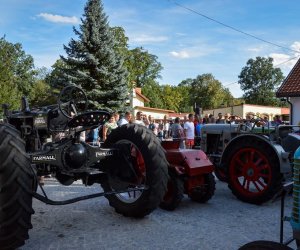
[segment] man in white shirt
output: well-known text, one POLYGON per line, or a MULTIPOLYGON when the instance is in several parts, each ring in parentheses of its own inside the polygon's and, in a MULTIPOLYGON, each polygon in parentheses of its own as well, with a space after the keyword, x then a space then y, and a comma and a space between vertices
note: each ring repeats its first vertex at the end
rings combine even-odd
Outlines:
POLYGON ((142 114, 141 110, 140 112, 139 110, 136 114, 136 118, 134 122, 134 123, 139 124, 145 126, 147 126, 148 128, 149 122, 146 115, 142 114))
POLYGON ((117 126, 121 126, 125 124, 131 123, 132 119, 132 116, 130 112, 126 112, 124 116, 125 117, 123 117, 119 120, 117 124, 119 125, 117 126))
POLYGON ((169 137, 170 127, 170 125, 168 121, 168 116, 166 115, 164 116, 163 125, 163 138, 165 138, 165 139, 169 137))
POLYGON ((195 132, 194 121, 194 116, 193 114, 189 114, 188 117, 188 122, 187 120, 184 124, 184 131, 186 139, 185 138, 186 147, 187 149, 191 149, 193 147, 194 143, 195 132))

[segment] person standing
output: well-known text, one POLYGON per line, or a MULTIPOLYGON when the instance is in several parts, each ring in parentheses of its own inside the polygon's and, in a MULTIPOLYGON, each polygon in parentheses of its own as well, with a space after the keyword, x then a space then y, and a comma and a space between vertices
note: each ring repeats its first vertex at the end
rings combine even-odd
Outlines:
POLYGON ((213 115, 214 114, 210 114, 208 120, 208 122, 206 123, 212 124, 216 123, 215 119, 213 115))
POLYGON ((118 127, 117 123, 115 121, 115 117, 113 116, 111 116, 108 122, 106 122, 103 126, 103 138, 102 136, 103 141, 105 141, 107 137, 112 131, 114 129, 118 127))
POLYGON ((207 114, 206 113, 203 119, 203 124, 205 124, 209 123, 209 115, 207 114))
POLYGON ((121 126, 132 122, 132 117, 131 113, 127 111, 127 113, 126 111, 124 117, 121 118, 118 122, 118 126, 121 126))
POLYGON ((157 137, 158 133, 158 125, 152 117, 150 114, 148 117, 149 123, 148 127, 152 132, 153 130, 153 132, 157 137))
POLYGON ((168 120, 168 116, 166 115, 164 116, 163 125, 163 138, 165 139, 169 137, 170 124, 169 124, 168 120))
POLYGON ((185 140, 186 146, 187 149, 191 149, 194 145, 195 131, 194 120, 194 116, 193 114, 189 114, 188 117, 188 121, 185 122, 184 125, 185 140))
POLYGON ((147 126, 148 128, 149 122, 146 115, 145 115, 140 111, 139 110, 136 114, 136 118, 134 122, 134 123, 139 124, 145 126, 147 126))
POLYGON ((225 122, 223 118, 223 117, 222 113, 218 113, 218 119, 216 119, 216 124, 224 124, 225 122))
POLYGON ((114 112, 116 113, 113 113, 113 115, 115 118, 115 122, 118 124, 119 123, 120 115, 118 112, 114 112))
POLYGON ((184 131, 181 125, 180 124, 180 118, 176 116, 175 121, 171 126, 170 129, 170 136, 174 139, 180 140, 180 144, 179 148, 184 149, 184 131))
POLYGON ((98 146, 99 144, 99 128, 94 128, 96 129, 87 130, 86 133, 86 137, 85 139, 87 143, 92 145, 94 146, 98 146))

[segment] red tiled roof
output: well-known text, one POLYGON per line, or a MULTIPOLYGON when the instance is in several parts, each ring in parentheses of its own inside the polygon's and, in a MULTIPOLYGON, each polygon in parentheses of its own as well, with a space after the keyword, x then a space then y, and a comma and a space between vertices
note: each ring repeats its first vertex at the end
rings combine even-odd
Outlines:
POLYGON ((135 88, 135 93, 139 96, 146 102, 150 102, 150 100, 145 96, 141 93, 141 88, 135 88))
POLYGON ((285 79, 280 87, 277 91, 276 94, 277 97, 300 97, 300 59, 299 59, 289 74, 285 79))
POLYGON ((160 112, 169 113, 173 113, 176 111, 164 109, 155 108, 140 106, 135 106, 134 109, 144 110, 155 112, 155 111, 160 112))

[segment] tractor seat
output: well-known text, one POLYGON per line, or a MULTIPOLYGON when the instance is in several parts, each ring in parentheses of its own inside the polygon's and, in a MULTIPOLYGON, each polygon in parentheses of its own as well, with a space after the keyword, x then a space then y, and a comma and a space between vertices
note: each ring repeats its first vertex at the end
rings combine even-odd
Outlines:
POLYGON ((103 124, 109 120, 111 115, 106 111, 93 111, 89 112, 86 112, 78 115, 72 118, 68 123, 68 127, 71 128, 75 128, 80 126, 85 127, 91 127, 98 126, 103 124))

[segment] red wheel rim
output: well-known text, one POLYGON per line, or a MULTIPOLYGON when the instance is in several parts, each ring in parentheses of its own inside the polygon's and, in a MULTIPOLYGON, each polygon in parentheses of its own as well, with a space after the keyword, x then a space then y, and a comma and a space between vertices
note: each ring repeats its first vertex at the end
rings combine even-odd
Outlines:
MULTIPOLYGON (((146 167, 144 159, 142 154, 138 148, 134 144, 129 141, 125 140, 121 140, 116 144, 120 144, 124 143, 128 145, 128 143, 131 143, 130 147, 131 161, 133 167, 134 175, 133 175, 131 180, 125 181, 124 182, 120 181, 116 181, 116 182, 111 181, 111 186, 113 190, 117 190, 131 188, 139 187, 140 188, 145 187, 146 183, 146 167)), ((145 190, 132 190, 134 191, 130 191, 116 194, 116 197, 120 200, 125 203, 133 203, 140 198, 144 191, 145 190)))
POLYGON ((229 171, 229 177, 232 181, 233 186, 241 193, 248 196, 255 196, 265 192, 268 188, 272 180, 272 171, 271 166, 269 161, 263 153, 254 148, 244 148, 237 151, 233 156, 230 162, 229 171))

